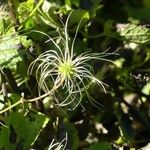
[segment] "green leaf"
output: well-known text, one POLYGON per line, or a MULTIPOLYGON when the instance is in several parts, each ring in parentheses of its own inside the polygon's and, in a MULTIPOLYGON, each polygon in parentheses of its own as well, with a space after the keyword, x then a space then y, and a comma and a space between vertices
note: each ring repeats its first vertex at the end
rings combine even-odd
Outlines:
POLYGON ((0 65, 2 68, 5 67, 10 67, 11 69, 15 67, 16 67, 16 63, 22 60, 20 56, 19 55, 19 54, 16 49, 9 49, 7 50, 0 50, 1 51, 0 60, 0 65))
POLYGON ((146 26, 142 26, 133 24, 117 24, 117 30, 120 35, 126 40, 130 42, 141 44, 146 44, 150 43, 150 29, 145 27, 146 26))
POLYGON ((0 133, 0 148, 1 150, 4 146, 5 149, 10 149, 12 150, 17 148, 18 147, 22 147, 23 150, 29 149, 34 142, 37 138, 40 132, 45 126, 47 123, 49 119, 45 116, 42 114, 34 115, 34 121, 30 121, 23 113, 11 112, 9 116, 6 119, 5 123, 6 127, 4 125, 0 133))
POLYGON ((143 87, 142 92, 147 95, 150 95, 150 83, 148 83, 143 87))
POLYGON ((143 20, 148 21, 150 17, 149 8, 148 9, 149 5, 147 4, 148 7, 142 7, 136 8, 129 6, 125 6, 125 11, 127 12, 128 16, 132 16, 130 17, 135 18, 140 21, 141 20, 143 20))
POLYGON ((23 36, 19 35, 14 31, 13 27, 11 28, 7 31, 8 32, 2 34, 0 38, 0 67, 6 67, 12 69, 10 70, 16 69, 16 64, 21 61, 23 61, 23 58, 26 52, 25 53, 25 49, 29 48, 32 44, 32 42, 31 40, 27 40, 27 36, 23 36))
MULTIPOLYGON (((39 16, 41 22, 42 20, 43 24, 43 25, 47 25, 52 27, 55 28, 59 27, 60 26, 59 21, 57 17, 54 13, 58 9, 60 8, 60 4, 58 2, 51 0, 53 1, 49 2, 46 0, 43 2, 43 4, 41 8, 38 12, 38 16, 39 16)), ((41 23, 40 21, 39 23, 41 23)))
POLYGON ((19 20, 21 23, 25 21, 28 17, 32 10, 34 9, 35 5, 35 1, 33 0, 28 0, 28 1, 20 3, 18 7, 19 20))
POLYGON ((9 140, 10 135, 11 137, 11 133, 8 126, 3 126, 1 131, 0 134, 0 149, 4 149, 3 148, 10 150, 8 149, 15 150, 15 145, 14 145, 12 141, 12 144, 9 140))
POLYGON ((65 0, 65 4, 69 6, 70 8, 71 6, 71 1, 69 0, 65 0))
POLYGON ((91 0, 91 4, 92 8, 90 10, 91 18, 94 18, 96 15, 98 10, 99 10, 103 7, 102 3, 101 5, 99 0, 91 0))
POLYGON ((83 19, 81 23, 84 21, 88 21, 90 18, 89 12, 85 10, 74 10, 71 15, 69 19, 69 24, 72 24, 70 25, 74 24, 78 24, 79 23, 81 19, 83 19))
POLYGON ((107 23, 104 24, 104 33, 107 34, 111 34, 112 31, 111 31, 113 28, 113 20, 109 20, 105 22, 107 23))
POLYGON ((65 124, 64 122, 66 129, 67 127, 67 130, 69 134, 69 137, 70 135, 72 142, 71 140, 72 146, 71 150, 76 150, 78 146, 79 142, 77 131, 76 129, 71 122, 67 121, 65 121, 65 124))
POLYGON ((112 145, 106 142, 100 142, 102 143, 97 143, 93 144, 87 149, 85 150, 112 150, 111 146, 112 145))

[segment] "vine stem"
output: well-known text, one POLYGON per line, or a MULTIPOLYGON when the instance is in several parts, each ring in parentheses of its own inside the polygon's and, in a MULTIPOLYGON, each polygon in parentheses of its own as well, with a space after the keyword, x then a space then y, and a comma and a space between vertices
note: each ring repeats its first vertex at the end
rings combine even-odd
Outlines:
POLYGON ((19 104, 23 102, 22 97, 21 98, 18 102, 17 102, 10 106, 6 108, 1 111, 0 110, 0 114, 1 114, 11 109, 19 104))
POLYGON ((55 83, 51 90, 48 92, 38 97, 31 99, 24 99, 24 97, 21 97, 19 101, 18 101, 12 105, 6 108, 1 111, 0 110, 0 114, 1 114, 15 107, 20 104, 25 102, 29 103, 40 100, 40 99, 44 98, 49 95, 51 94, 60 87, 63 83, 65 79, 65 77, 63 77, 60 81, 59 83, 55 83))

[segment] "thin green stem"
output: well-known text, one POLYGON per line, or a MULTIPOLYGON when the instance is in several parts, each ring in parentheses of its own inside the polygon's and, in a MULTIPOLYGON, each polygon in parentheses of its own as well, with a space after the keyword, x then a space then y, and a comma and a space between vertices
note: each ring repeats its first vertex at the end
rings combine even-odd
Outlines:
POLYGON ((42 4, 44 1, 45 0, 40 0, 36 6, 29 15, 29 17, 32 17, 33 15, 42 4))

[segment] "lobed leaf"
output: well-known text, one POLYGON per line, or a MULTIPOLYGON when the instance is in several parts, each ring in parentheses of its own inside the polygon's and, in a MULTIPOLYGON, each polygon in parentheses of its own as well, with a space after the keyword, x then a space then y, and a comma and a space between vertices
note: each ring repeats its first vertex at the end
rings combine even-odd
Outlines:
POLYGON ((117 24, 117 30, 120 35, 126 40, 130 42, 141 44, 149 44, 150 42, 150 29, 145 26, 138 25, 132 24, 117 24))

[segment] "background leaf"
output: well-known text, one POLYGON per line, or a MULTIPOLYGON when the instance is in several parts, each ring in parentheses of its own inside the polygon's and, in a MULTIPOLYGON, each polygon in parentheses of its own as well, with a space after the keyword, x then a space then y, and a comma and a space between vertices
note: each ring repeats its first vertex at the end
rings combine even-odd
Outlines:
POLYGON ((41 128, 42 130, 43 124, 45 127, 45 125, 48 121, 48 120, 44 115, 40 114, 33 116, 36 117, 32 119, 34 119, 34 121, 30 121, 27 117, 25 117, 23 113, 13 112, 15 113, 11 113, 6 119, 5 126, 3 126, 0 135, 0 148, 4 147, 6 149, 15 149, 19 146, 20 148, 26 150, 24 149, 29 149, 31 145, 37 137, 37 136, 40 132, 41 128), (12 141, 14 142, 11 142, 12 141))
POLYGON ((140 44, 147 44, 150 42, 149 38, 150 40, 150 29, 148 28, 145 27, 147 26, 143 26, 132 24, 117 24, 117 27, 118 31, 122 37, 123 37, 128 41, 140 44))
POLYGON ((108 143, 103 142, 101 143, 96 143, 91 145, 87 150, 112 150, 111 145, 108 143))

